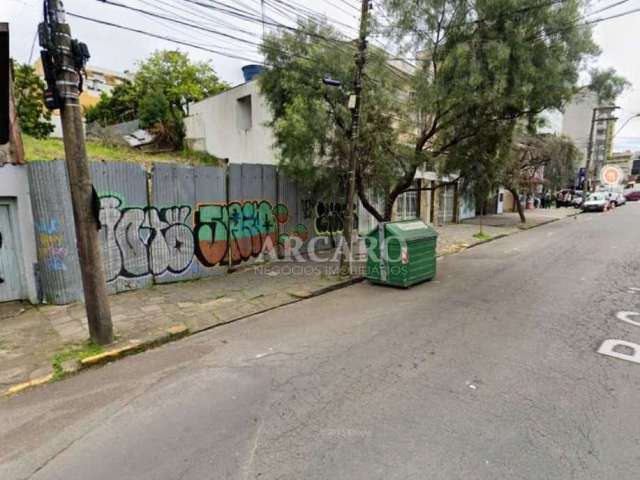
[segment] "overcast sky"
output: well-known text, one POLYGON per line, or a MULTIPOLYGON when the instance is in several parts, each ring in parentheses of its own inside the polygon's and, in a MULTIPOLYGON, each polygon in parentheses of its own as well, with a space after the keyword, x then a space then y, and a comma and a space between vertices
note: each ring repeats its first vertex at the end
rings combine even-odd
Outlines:
MULTIPOLYGON (((634 85, 617 101, 620 106, 618 128, 629 118, 640 111, 640 63, 637 51, 640 13, 604 22, 594 27, 595 40, 601 47, 603 52, 596 65, 603 67, 613 67, 634 85)), ((90 64, 119 71, 134 70, 136 61, 143 59, 155 50, 176 47, 173 43, 69 17, 73 35, 89 45, 92 57, 90 64)), ((67 11, 199 44, 234 55, 259 60, 259 56, 253 46, 177 25, 92 0, 66 0, 64 4, 67 11)), ((0 0, 0 21, 9 21, 11 36, 11 55, 20 62, 34 61, 38 54, 37 44, 32 51, 37 25, 41 20, 42 0, 0 0)), ((207 28, 229 31, 229 23, 235 35, 259 42, 262 27, 254 23, 242 22, 226 15, 197 7, 185 0, 119 0, 127 5, 147 10, 171 12, 187 16, 195 10, 207 28), (253 32, 253 37, 237 32, 237 28, 253 32)), ((326 15, 332 20, 346 24, 340 28, 346 33, 354 34, 360 0, 294 0, 295 4, 304 6, 326 15)), ((248 62, 182 46, 181 50, 187 51, 193 59, 210 61, 221 78, 232 84, 242 83, 240 67, 248 62)), ((615 150, 640 149, 640 118, 631 120, 615 139, 615 150)), ((260 0, 219 0, 223 3, 245 11, 249 8, 260 9, 260 0)), ((592 17, 606 16, 640 7, 640 0, 630 0, 615 8, 592 17)), ((592 11, 617 2, 613 0, 594 0, 592 11)), ((293 21, 274 11, 273 7, 267 6, 267 13, 279 21, 293 21)), ((267 4, 279 6, 292 4, 286 0, 267 0, 267 4)))

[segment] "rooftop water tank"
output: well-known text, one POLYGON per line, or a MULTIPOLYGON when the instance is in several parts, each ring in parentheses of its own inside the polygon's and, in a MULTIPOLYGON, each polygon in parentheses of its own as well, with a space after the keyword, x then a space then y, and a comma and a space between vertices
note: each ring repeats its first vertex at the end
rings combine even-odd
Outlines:
POLYGON ((263 72, 264 68, 262 65, 251 64, 243 67, 242 66, 242 70, 245 82, 249 82, 255 79, 255 77, 259 75, 263 72))

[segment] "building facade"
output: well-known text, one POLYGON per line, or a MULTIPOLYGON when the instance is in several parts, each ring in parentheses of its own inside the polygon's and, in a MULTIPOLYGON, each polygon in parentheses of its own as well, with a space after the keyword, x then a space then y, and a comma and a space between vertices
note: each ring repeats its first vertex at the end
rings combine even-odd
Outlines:
POLYGON ((615 107, 599 104, 596 93, 584 91, 575 96, 573 100, 566 106, 562 123, 562 134, 571 138, 582 153, 582 161, 579 166, 584 172, 591 147, 590 178, 597 182, 601 170, 609 161, 613 152, 613 143, 616 119, 614 115, 615 107), (593 137, 590 136, 593 131, 593 137))
MULTIPOLYGON (((232 164, 249 163, 267 165, 277 165, 279 160, 277 151, 274 147, 275 139, 269 123, 272 119, 271 111, 260 91, 258 81, 254 79, 217 95, 191 105, 189 116, 185 119, 186 141, 190 148, 207 152, 219 158, 227 159, 232 164)), ((447 185, 433 189, 441 183, 447 181, 435 173, 418 171, 413 188, 399 196, 394 207, 394 219, 401 220, 420 218, 428 222, 442 224, 470 217, 475 215, 475 204, 470 196, 459 195, 457 185, 447 185)), ((376 224, 372 216, 364 209, 360 207, 360 232, 365 232, 376 224)))
POLYGON ((275 140, 268 124, 272 117, 268 106, 259 91, 258 80, 253 80, 191 105, 189 115, 185 120, 186 140, 189 146, 193 149, 207 152, 219 158, 228 159, 230 163, 246 163, 270 165, 276 165, 278 161, 273 145, 275 140))
MULTIPOLYGON (((94 66, 87 66, 83 84, 83 90, 80 96, 80 105, 85 109, 96 105, 99 101, 102 93, 110 94, 116 86, 132 80, 133 76, 130 72, 119 72, 94 66)), ((61 119, 58 110, 52 112, 52 122, 55 128, 51 136, 55 138, 62 138, 62 132, 61 119)), ((35 73, 44 80, 44 72, 42 62, 39 58, 34 65, 35 73)))

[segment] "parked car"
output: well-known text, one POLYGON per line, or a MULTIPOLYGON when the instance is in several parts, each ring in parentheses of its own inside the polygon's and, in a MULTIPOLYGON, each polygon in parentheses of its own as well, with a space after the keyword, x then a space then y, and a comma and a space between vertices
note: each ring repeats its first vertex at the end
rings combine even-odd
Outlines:
POLYGON ((574 197, 573 190, 565 189, 555 194, 556 207, 568 207, 572 206, 572 202, 574 197))
POLYGON ((627 201, 636 201, 640 200, 640 190, 632 190, 625 194, 624 196, 627 201))
POLYGON ((627 200, 623 193, 615 193, 615 200, 614 200, 616 207, 619 206, 625 205, 627 200))
POLYGON ((624 205, 626 203, 626 199, 622 193, 617 191, 609 190, 603 190, 599 193, 603 193, 607 197, 611 204, 615 205, 616 207, 624 205))
POLYGON ((583 191, 577 190, 576 190, 573 198, 571 204, 574 208, 580 208, 584 200, 584 195, 583 191))
POLYGON ((603 211, 609 206, 610 202, 608 192, 596 192, 589 195, 582 205, 582 210, 586 212, 589 211, 603 211))

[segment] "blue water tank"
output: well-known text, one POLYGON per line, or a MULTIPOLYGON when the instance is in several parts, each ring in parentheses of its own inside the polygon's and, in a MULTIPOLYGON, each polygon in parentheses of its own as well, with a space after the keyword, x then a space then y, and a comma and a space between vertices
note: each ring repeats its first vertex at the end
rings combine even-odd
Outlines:
POLYGON ((249 82, 253 80, 257 76, 263 72, 264 68, 262 65, 251 64, 243 67, 242 66, 242 70, 245 82, 249 82))

